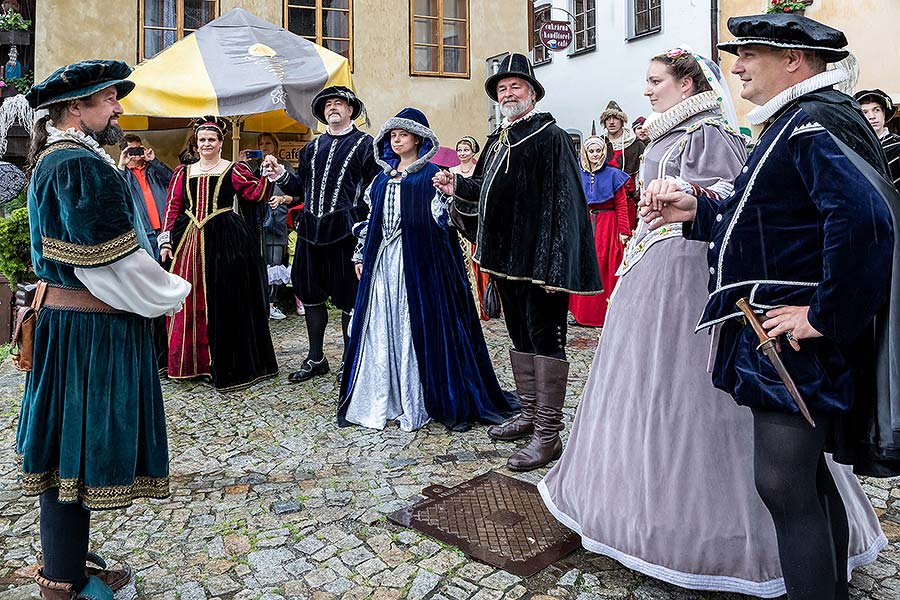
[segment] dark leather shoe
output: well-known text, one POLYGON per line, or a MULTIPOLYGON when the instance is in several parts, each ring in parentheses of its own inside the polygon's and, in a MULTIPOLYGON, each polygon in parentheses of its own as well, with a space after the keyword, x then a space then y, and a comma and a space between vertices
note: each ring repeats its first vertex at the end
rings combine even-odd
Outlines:
POLYGON ((324 356, 320 361, 313 361, 308 358, 303 361, 299 370, 291 373, 288 377, 288 381, 294 383, 304 382, 317 376, 327 374, 330 370, 327 360, 324 356))
POLYGON ((488 428, 487 432, 489 437, 497 441, 513 441, 525 438, 531 436, 534 431, 534 421, 524 418, 520 415, 515 418, 499 425, 495 425, 488 428))

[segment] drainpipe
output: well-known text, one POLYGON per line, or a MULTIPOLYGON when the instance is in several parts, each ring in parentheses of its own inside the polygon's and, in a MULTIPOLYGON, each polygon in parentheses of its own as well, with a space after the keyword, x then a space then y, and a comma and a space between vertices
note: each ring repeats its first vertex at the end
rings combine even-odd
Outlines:
POLYGON ((710 59, 715 63, 719 65, 719 53, 717 46, 719 39, 720 17, 719 12, 719 0, 710 0, 710 23, 711 45, 710 59))

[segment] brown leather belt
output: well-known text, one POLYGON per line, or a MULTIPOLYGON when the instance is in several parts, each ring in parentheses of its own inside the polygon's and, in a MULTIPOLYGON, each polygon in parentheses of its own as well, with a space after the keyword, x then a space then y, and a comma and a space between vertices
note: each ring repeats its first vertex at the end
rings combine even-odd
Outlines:
POLYGON ((43 299, 42 307, 78 311, 117 314, 126 312, 112 307, 94 296, 87 290, 83 290, 48 286, 43 299))

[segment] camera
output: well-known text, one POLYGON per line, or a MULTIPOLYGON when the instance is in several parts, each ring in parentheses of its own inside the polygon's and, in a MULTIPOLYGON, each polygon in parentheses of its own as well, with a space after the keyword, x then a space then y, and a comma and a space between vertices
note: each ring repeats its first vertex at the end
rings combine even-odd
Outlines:
POLYGON ((260 150, 247 150, 246 155, 248 159, 262 159, 263 155, 262 151, 260 150))
POLYGON ((143 156, 145 153, 145 148, 142 146, 138 146, 136 147, 128 147, 127 151, 127 155, 132 156, 143 156))

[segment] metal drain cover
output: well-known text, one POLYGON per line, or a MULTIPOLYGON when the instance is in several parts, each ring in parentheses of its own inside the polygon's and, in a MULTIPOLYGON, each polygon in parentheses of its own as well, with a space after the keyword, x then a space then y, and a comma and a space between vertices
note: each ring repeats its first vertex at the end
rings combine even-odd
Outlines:
POLYGON ((530 576, 575 550, 581 545, 579 536, 558 522, 544 506, 535 485, 491 471, 454 487, 430 486, 422 491, 428 499, 389 515, 391 521, 417 530, 440 541, 457 547, 467 555, 522 577, 530 576))

